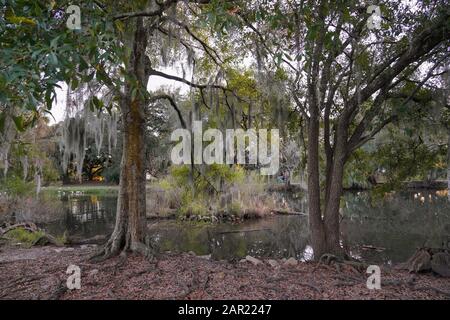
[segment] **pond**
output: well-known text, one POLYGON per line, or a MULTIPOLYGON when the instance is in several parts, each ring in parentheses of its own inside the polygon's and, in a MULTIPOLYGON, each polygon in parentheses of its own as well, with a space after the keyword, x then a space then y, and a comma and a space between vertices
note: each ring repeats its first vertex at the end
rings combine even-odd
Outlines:
MULTIPOLYGON (((412 192, 401 192, 388 194, 382 200, 374 202, 369 192, 345 193, 342 211, 342 245, 354 256, 368 262, 389 264, 406 261, 414 252, 416 248, 422 246, 435 247, 450 246, 450 205, 445 192, 437 191, 416 190, 412 192)), ((175 220, 148 220, 149 233, 153 244, 162 251, 183 252, 192 251, 199 255, 211 254, 214 259, 239 259, 247 255, 280 258, 296 257, 301 260, 308 260, 312 258, 313 252, 309 242, 308 217, 293 215, 288 216, 275 215, 262 219, 248 220, 239 224, 224 223, 214 224, 187 222, 175 220)), ((59 195, 58 199, 64 208, 61 218, 47 225, 48 232, 61 235, 65 230, 71 235, 86 237, 110 233, 114 227, 117 198, 116 194, 96 195, 88 195, 77 193, 59 195)), ((296 194, 280 195, 293 203, 296 210, 305 210, 305 198, 296 194)))

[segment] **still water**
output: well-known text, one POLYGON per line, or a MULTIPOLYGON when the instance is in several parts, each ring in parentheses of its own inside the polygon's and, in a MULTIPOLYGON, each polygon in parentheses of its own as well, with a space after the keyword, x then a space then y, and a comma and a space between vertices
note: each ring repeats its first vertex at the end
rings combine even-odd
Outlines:
MULTIPOLYGON (((444 192, 417 190, 413 192, 401 192, 388 195, 381 200, 374 201, 369 192, 347 193, 344 198, 342 213, 342 245, 354 256, 369 262, 389 264, 406 261, 419 246, 435 247, 450 246, 450 204, 444 192)), ((153 244, 162 251, 183 252, 192 251, 199 255, 211 254, 214 259, 239 259, 247 255, 280 258, 296 257, 301 260, 308 260, 312 258, 313 252, 308 239, 308 216, 288 216, 274 215, 267 218, 247 221, 239 224, 224 223, 218 224, 205 224, 172 220, 148 220, 149 233, 153 244)), ((113 229, 117 198, 114 194, 101 196, 77 194, 67 194, 57 197, 64 209, 61 218, 48 225, 49 232, 60 234, 66 231, 71 235, 86 237, 110 233, 113 229)), ((300 195, 279 195, 292 203, 296 210, 305 209, 304 200, 300 195)))

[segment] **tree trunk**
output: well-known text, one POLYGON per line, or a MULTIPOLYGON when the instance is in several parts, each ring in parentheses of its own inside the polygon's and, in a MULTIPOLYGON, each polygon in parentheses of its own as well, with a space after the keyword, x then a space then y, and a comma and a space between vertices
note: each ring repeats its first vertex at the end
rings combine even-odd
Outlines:
POLYGON ((144 244, 145 232, 146 199, 145 170, 145 124, 144 109, 146 102, 145 95, 139 93, 140 90, 146 90, 148 75, 145 70, 148 59, 145 55, 147 40, 143 25, 142 18, 137 18, 133 36, 131 41, 132 47, 128 68, 129 72, 137 80, 137 84, 127 84, 121 98, 120 106, 123 126, 122 130, 123 142, 123 151, 121 163, 119 192, 118 199, 115 228, 110 238, 100 253, 105 258, 128 250, 141 252, 147 256, 151 253, 149 248, 144 244), (138 93, 133 96, 132 91, 138 89, 138 93))
POLYGON ((447 154, 447 174, 448 192, 448 199, 450 202, 450 126, 448 129, 448 137, 447 154))
POLYGON ((139 251, 147 251, 144 245, 145 227, 146 201, 145 178, 145 165, 144 156, 145 152, 144 135, 144 120, 142 116, 142 109, 137 101, 130 102, 131 99, 125 98, 123 103, 130 103, 130 107, 126 105, 122 106, 123 131, 123 153, 121 162, 120 181, 115 228, 108 242, 105 247, 105 255, 108 256, 117 254, 124 250, 139 251))
POLYGON ((327 246, 326 244, 327 252, 339 256, 343 255, 343 251, 340 245, 340 224, 339 217, 340 201, 342 194, 344 169, 346 154, 346 142, 347 138, 345 132, 346 132, 345 125, 339 125, 334 146, 334 153, 332 159, 331 169, 328 176, 328 181, 326 182, 327 188, 327 193, 325 205, 325 213, 324 217, 327 246))
POLYGON ((308 200, 309 222, 311 237, 311 241, 314 253, 314 257, 317 261, 323 254, 327 252, 326 247, 326 237, 322 217, 320 202, 319 162, 319 123, 317 115, 312 115, 308 124, 308 157, 307 161, 308 181, 308 200))
POLYGON ((332 163, 327 163, 327 178, 325 192, 324 214, 322 218, 320 191, 319 172, 319 124, 318 117, 312 114, 311 118, 309 122, 308 133, 308 192, 309 220, 312 246, 314 251, 314 257, 317 261, 323 254, 332 254, 338 256, 342 256, 344 252, 340 245, 340 225, 339 216, 340 200, 342 195, 344 167, 346 159, 346 141, 347 139, 345 122, 339 125, 335 140, 333 156, 326 159, 332 163))

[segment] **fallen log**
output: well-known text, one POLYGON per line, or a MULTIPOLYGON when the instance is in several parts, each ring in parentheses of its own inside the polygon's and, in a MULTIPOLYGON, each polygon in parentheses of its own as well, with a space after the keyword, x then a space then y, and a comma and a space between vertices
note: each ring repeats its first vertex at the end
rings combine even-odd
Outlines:
POLYGON ((271 210, 272 213, 279 215, 293 215, 308 216, 308 214, 302 212, 294 211, 277 210, 271 210))
POLYGON ((26 222, 22 223, 18 223, 13 225, 7 225, 6 227, 2 228, 0 228, 0 235, 3 235, 10 231, 18 228, 22 228, 30 232, 35 232, 39 231, 39 228, 34 223, 30 222, 26 222))
POLYGON ((25 222, 23 223, 19 223, 12 225, 8 225, 4 228, 0 228, 0 237, 1 237, 11 231, 20 228, 31 233, 35 233, 40 232, 43 234, 31 243, 32 246, 37 245, 42 245, 51 244, 57 246, 63 246, 64 244, 59 241, 54 237, 38 227, 32 222, 25 222))
POLYGON ((51 244, 60 247, 65 245, 56 239, 56 238, 49 234, 45 233, 42 236, 35 240, 32 244, 32 246, 39 245, 43 246, 49 244, 49 243, 51 244))

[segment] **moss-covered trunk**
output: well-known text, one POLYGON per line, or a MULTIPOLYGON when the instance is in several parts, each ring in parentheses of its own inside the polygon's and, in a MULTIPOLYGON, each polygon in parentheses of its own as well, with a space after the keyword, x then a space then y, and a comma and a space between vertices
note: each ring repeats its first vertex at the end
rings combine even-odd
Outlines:
POLYGON ((146 72, 148 59, 145 54, 147 43, 147 38, 142 19, 137 17, 135 24, 129 24, 133 30, 131 38, 124 42, 132 47, 129 62, 126 66, 130 77, 138 81, 127 84, 121 96, 120 104, 122 124, 123 150, 120 173, 120 182, 115 227, 113 233, 103 249, 103 256, 108 257, 129 250, 149 254, 149 249, 144 245, 145 231, 146 199, 145 172, 145 123, 144 112, 146 101, 145 95, 141 93, 146 87, 148 76, 146 72))

